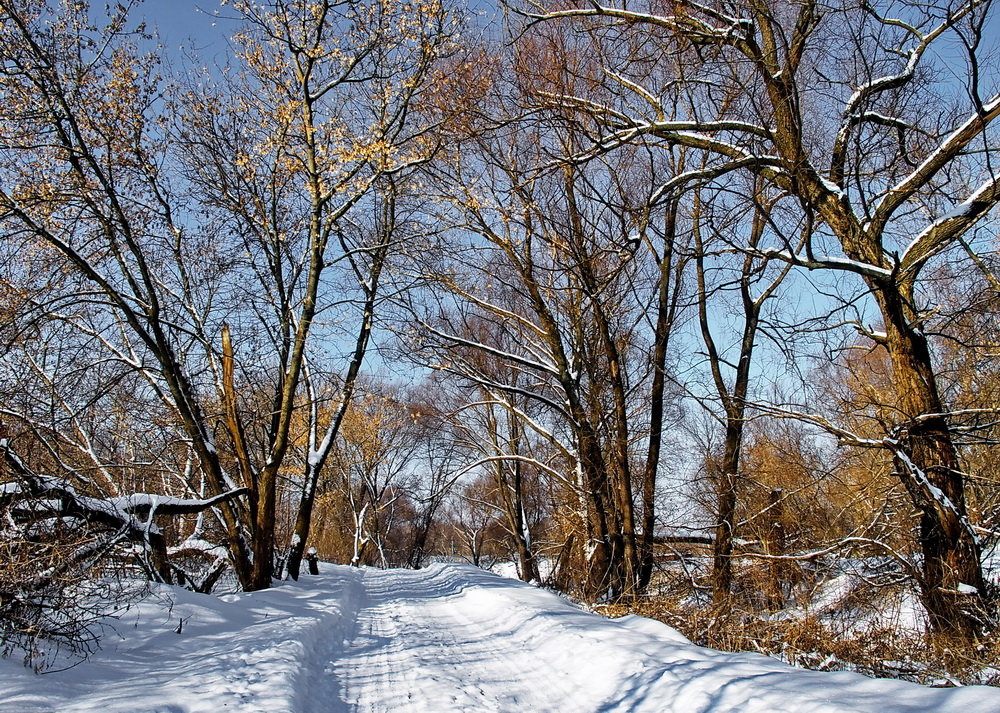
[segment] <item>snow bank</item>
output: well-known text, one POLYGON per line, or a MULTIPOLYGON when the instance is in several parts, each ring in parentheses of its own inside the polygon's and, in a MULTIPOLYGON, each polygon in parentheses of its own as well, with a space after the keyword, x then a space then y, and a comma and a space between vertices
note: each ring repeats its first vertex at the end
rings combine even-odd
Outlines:
POLYGON ((451 609, 476 613, 482 625, 482 636, 494 642, 505 641, 526 660, 525 673, 540 689, 552 689, 554 680, 560 681, 561 702, 530 710, 656 713, 835 713, 1000 712, 1000 690, 984 686, 952 689, 932 689, 900 681, 867 678, 858 674, 803 671, 761 655, 725 653, 696 646, 668 625, 635 616, 610 621, 584 612, 548 592, 516 584, 497 587, 486 573, 462 572, 462 577, 479 585, 462 587, 461 602, 452 601, 451 609))
POLYGON ((286 713, 301 710, 315 681, 324 678, 323 662, 333 658, 355 619, 361 594, 360 572, 346 569, 307 582, 289 583, 268 591, 231 595, 219 598, 165 585, 155 585, 154 594, 119 619, 108 622, 102 649, 90 659, 66 670, 36 676, 12 660, 0 660, 0 713, 220 713, 224 711, 261 711, 269 713, 286 713))

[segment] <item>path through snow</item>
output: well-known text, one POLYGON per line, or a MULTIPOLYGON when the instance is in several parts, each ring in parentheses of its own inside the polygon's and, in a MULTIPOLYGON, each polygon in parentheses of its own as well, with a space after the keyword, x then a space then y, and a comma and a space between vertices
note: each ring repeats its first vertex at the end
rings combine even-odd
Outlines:
POLYGON ((267 591, 218 599, 172 589, 173 605, 164 609, 163 600, 149 599, 116 623, 117 633, 94 658, 68 671, 35 677, 10 661, 0 662, 0 713, 220 713, 337 713, 379 711, 398 713, 508 712, 611 713, 786 713, 907 712, 1000 713, 1000 690, 992 688, 930 689, 902 682, 870 679, 854 674, 798 671, 761 655, 723 653, 695 646, 666 625, 633 616, 613 621, 581 611, 553 594, 467 566, 438 565, 422 570, 361 570, 326 565, 322 575, 267 591))

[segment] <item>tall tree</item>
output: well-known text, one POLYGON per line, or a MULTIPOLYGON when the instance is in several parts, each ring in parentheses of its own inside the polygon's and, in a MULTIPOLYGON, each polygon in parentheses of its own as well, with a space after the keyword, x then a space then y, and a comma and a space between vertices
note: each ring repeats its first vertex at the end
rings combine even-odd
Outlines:
MULTIPOLYGON (((542 464, 544 472, 566 479, 582 516, 576 543, 585 574, 581 585, 589 597, 636 593, 641 581, 641 536, 637 515, 634 466, 647 423, 636 415, 636 401, 651 380, 650 340, 645 330, 644 300, 658 300, 662 276, 672 270, 647 261, 638 227, 649 218, 643 199, 633 197, 633 176, 609 166, 585 171, 567 165, 540 172, 549 140, 573 142, 571 127, 540 128, 527 121, 491 136, 482 135, 472 162, 456 163, 444 178, 452 192, 449 203, 458 212, 441 215, 457 226, 439 260, 426 264, 425 271, 437 289, 413 306, 420 323, 415 343, 424 350, 426 362, 463 379, 521 420, 524 428, 547 440, 565 461, 557 468, 542 464), (543 413, 534 419, 520 400, 531 401, 543 413), (500 392, 516 397, 514 401, 499 397, 500 392)), ((662 352, 670 316, 659 325, 662 352)), ((507 454, 512 463, 524 454, 507 454)))
MULTIPOLYGON (((279 1, 235 3, 246 24, 234 66, 188 91, 156 76, 157 57, 140 53, 141 38, 131 30, 127 8, 120 8, 98 28, 82 3, 0 2, 4 105, 0 119, 0 171, 4 175, 0 214, 11 248, 48 251, 74 281, 41 307, 89 341, 99 358, 137 375, 170 416, 198 466, 187 487, 202 482, 211 497, 246 486, 250 502, 221 501, 218 508, 236 575, 247 590, 270 586, 273 571, 279 475, 288 465, 293 415, 308 395, 301 386, 314 338, 336 336, 323 325, 348 320, 359 325, 341 382, 348 393, 366 349, 387 249, 398 239, 390 212, 373 207, 434 153, 438 144, 429 132, 441 116, 415 110, 437 61, 450 51, 451 18, 437 2, 404 7, 379 0, 370 3, 279 1)), ((302 463, 309 484, 332 439, 326 439, 302 463)), ((60 380, 53 389, 73 386, 60 380)))
POLYGON ((600 137, 574 157, 580 161, 643 137, 692 148, 709 156, 712 174, 745 167, 778 190, 792 193, 818 225, 804 245, 778 244, 772 253, 800 267, 853 273, 863 282, 884 323, 884 334, 869 334, 889 350, 901 412, 895 430, 881 444, 894 454, 897 472, 921 516, 919 539, 923 557, 922 592, 934 631, 972 639, 981 631, 984 587, 977 540, 967 517, 962 470, 923 324, 927 314, 917 287, 925 267, 969 232, 1000 200, 994 124, 1000 113, 1000 96, 984 97, 982 39, 990 2, 978 0, 953 5, 902 2, 885 8, 868 4, 832 8, 813 0, 793 5, 756 0, 748 3, 673 3, 668 12, 655 3, 646 12, 624 6, 597 4, 549 9, 533 4, 525 11, 532 22, 567 22, 582 28, 602 46, 624 46, 638 35, 662 47, 665 55, 686 56, 690 69, 685 86, 670 87, 649 74, 645 56, 607 70, 603 98, 563 96, 549 97, 559 112, 574 111, 600 137), (934 49, 950 37, 959 37, 967 50, 968 69, 953 82, 933 81, 921 70, 934 64, 934 49), (678 118, 671 110, 678 95, 686 99, 686 114, 678 118))
MULTIPOLYGON (((721 408, 719 420, 724 428, 723 451, 714 475, 716 483, 716 521, 713 545, 713 602, 727 606, 732 583, 733 550, 744 437, 747 422, 755 353, 765 322, 765 308, 792 267, 783 261, 776 270, 773 259, 755 254, 770 227, 771 212, 778 199, 761 194, 759 187, 750 186, 747 199, 736 198, 727 211, 725 206, 714 207, 713 201, 703 199, 708 189, 695 188, 692 210, 692 226, 697 295, 698 320, 712 382, 721 408), (719 320, 713 318, 725 298, 732 292, 736 292, 735 325, 735 345, 730 346, 720 334, 719 320), (750 231, 741 247, 747 249, 731 255, 732 240, 723 237, 728 233, 739 235, 745 228, 750 231), (752 211, 748 227, 731 219, 732 214, 752 211)), ((723 190, 718 203, 724 203, 727 191, 723 190)))

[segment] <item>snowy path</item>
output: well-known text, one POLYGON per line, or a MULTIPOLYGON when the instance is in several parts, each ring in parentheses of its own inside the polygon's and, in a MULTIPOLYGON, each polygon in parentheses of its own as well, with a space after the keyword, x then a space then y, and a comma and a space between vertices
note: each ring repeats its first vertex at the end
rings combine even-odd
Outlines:
MULTIPOLYGON (((574 692, 560 673, 509 636, 494 636, 489 621, 504 614, 489 607, 473 607, 457 603, 470 597, 469 570, 450 568, 419 572, 365 573, 366 607, 359 612, 357 634, 345 649, 336 667, 336 674, 343 682, 346 699, 356 711, 396 711, 403 713, 461 711, 563 711, 574 692)), ((485 583, 505 582, 489 576, 485 583)))
POLYGON ((722 653, 694 646, 667 626, 634 616, 613 622, 581 611, 553 595, 472 568, 451 566, 419 571, 365 571, 363 578, 365 592, 354 637, 347 643, 334 669, 351 712, 390 711, 400 713, 478 711, 501 712, 688 713, 808 711, 812 713, 859 711, 1000 711, 1000 690, 936 691, 898 682, 878 681, 855 675, 802 672, 761 656, 722 653))
POLYGON ((635 617, 612 621, 581 611, 555 595, 466 566, 438 565, 420 571, 378 571, 325 566, 323 575, 266 591, 218 599, 172 589, 169 608, 162 599, 149 599, 115 624, 118 632, 94 658, 68 671, 35 677, 11 661, 0 662, 0 713, 365 713, 545 712, 574 713, 918 713, 1000 713, 1000 688, 930 689, 900 682, 869 679, 854 674, 803 672, 758 655, 723 653, 697 647, 663 624, 635 617))

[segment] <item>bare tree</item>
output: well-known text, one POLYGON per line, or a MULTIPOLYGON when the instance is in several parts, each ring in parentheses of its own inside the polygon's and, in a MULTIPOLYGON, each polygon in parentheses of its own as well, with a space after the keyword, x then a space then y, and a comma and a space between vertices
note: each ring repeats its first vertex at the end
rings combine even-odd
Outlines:
POLYGON ((716 604, 727 605, 732 583, 733 544, 736 521, 738 484, 742 471, 742 452, 748 414, 754 355, 764 326, 766 304, 776 293, 792 267, 783 262, 774 270, 774 260, 755 253, 770 228, 771 212, 778 198, 766 196, 750 187, 746 203, 737 198, 732 206, 724 206, 726 192, 719 196, 719 206, 704 198, 707 191, 695 188, 691 219, 696 271, 698 320, 712 382, 721 408, 719 419, 725 430, 721 456, 715 476, 717 510, 713 548, 713 599, 716 604), (721 301, 731 292, 737 293, 735 346, 730 347, 721 333, 720 321, 709 314, 719 314, 721 301), (731 241, 721 236, 743 230, 742 220, 733 221, 731 215, 752 210, 748 235, 734 256, 730 250, 731 241), (737 265, 727 264, 725 258, 736 259, 737 265))
MULTIPOLYGON (((653 221, 643 195, 634 196, 634 176, 608 165, 586 171, 567 165, 540 171, 549 151, 574 141, 572 126, 542 126, 528 120, 468 143, 465 156, 475 150, 476 162, 454 163, 440 178, 450 189, 449 204, 457 213, 443 213, 440 220, 458 225, 438 260, 432 252, 422 268, 435 289, 411 305, 419 326, 413 342, 428 364, 473 385, 477 395, 520 418, 524 428, 547 442, 563 463, 554 465, 532 458, 525 462, 566 483, 582 515, 576 551, 586 573, 580 584, 589 596, 633 594, 640 586, 643 548, 637 508, 635 463, 648 423, 637 404, 655 370, 662 380, 670 315, 672 260, 660 253, 659 262, 647 261, 641 231, 653 221), (655 341, 646 337, 646 300, 665 302, 655 341), (541 411, 532 418, 525 400, 541 411)), ((653 485, 646 487, 644 521, 653 523, 653 485)), ((647 483, 655 483, 655 468, 641 468, 647 483)), ((507 453, 513 465, 525 454, 507 453)), ((658 399, 662 402, 664 381, 660 381, 658 399)), ((505 437, 504 449, 514 443, 505 437)))
MULTIPOLYGON (((440 113, 416 110, 437 60, 450 52, 451 17, 436 2, 403 8, 391 4, 281 1, 235 4, 246 23, 235 68, 187 90, 156 77, 157 57, 139 54, 125 7, 95 29, 83 5, 1 3, 4 107, 0 125, 4 189, 0 194, 0 214, 12 250, 46 250, 72 278, 36 308, 89 343, 101 360, 137 377, 151 396, 146 402, 164 406, 197 467, 176 474, 188 490, 205 489, 212 498, 245 486, 249 502, 221 501, 217 505, 235 572, 245 589, 267 588, 273 575, 278 481, 291 445, 294 413, 310 395, 301 387, 313 337, 334 337, 323 325, 349 320, 359 325, 341 380, 346 403, 369 341, 386 255, 399 241, 393 216, 400 185, 437 150, 430 129, 441 121, 440 113)), ((304 521, 307 525, 312 488, 333 437, 314 441, 305 462, 304 521)), ((68 384, 60 377, 50 385, 57 397, 68 384)), ((73 439, 82 445, 89 436, 81 430, 73 439)))
POLYGON ((953 6, 904 3, 883 11, 870 5, 832 9, 813 1, 790 6, 762 1, 747 3, 674 3, 669 12, 654 4, 648 11, 603 4, 554 9, 533 5, 525 12, 531 22, 584 24, 597 46, 624 46, 638 34, 662 46, 665 54, 686 57, 689 68, 684 86, 672 91, 638 61, 607 69, 604 97, 549 96, 560 112, 571 110, 594 127, 595 141, 572 157, 579 162, 644 137, 706 153, 710 167, 673 180, 681 182, 746 167, 767 183, 796 197, 817 228, 800 248, 789 240, 770 251, 796 266, 853 273, 864 283, 884 322, 885 333, 868 332, 890 352, 901 417, 883 445, 895 456, 895 467, 921 517, 919 540, 923 555, 922 592, 934 631, 973 639, 983 624, 983 581, 975 532, 967 517, 962 470, 923 325, 927 315, 918 287, 923 269, 944 251, 959 246, 962 237, 1000 201, 992 126, 1000 111, 1000 97, 982 97, 979 48, 990 2, 977 0, 953 6), (933 63, 931 50, 950 34, 966 40, 971 71, 951 86, 926 80, 920 69, 933 63), (677 94, 688 99, 683 117, 672 111, 677 94))

